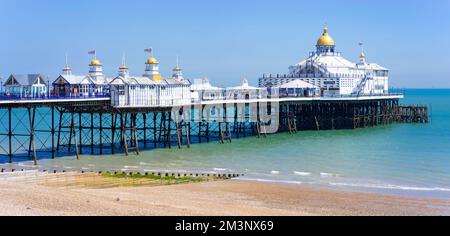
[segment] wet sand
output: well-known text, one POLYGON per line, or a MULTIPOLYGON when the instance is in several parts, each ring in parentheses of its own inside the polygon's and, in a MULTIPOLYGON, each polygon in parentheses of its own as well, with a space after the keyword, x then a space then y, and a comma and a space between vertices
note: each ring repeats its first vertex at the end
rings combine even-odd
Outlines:
MULTIPOLYGON (((236 215, 255 216, 259 215, 272 216, 339 215, 450 215, 450 200, 393 196, 374 194, 336 191, 299 185, 278 184, 236 180, 218 181, 172 185, 156 186, 112 186, 88 185, 84 186, 78 185, 64 186, 65 182, 54 179, 59 177, 49 175, 45 183, 23 178, 18 181, 12 179, 5 181, 0 178, 0 215, 113 215, 196 215, 236 215)), ((89 178, 80 181, 88 181, 89 178)))

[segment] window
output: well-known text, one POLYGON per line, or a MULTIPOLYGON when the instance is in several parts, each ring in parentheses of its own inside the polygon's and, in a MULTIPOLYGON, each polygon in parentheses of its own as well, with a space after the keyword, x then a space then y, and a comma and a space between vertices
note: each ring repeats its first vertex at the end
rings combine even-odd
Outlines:
POLYGON ((125 95, 125 89, 123 85, 119 85, 118 87, 118 91, 119 95, 125 95))

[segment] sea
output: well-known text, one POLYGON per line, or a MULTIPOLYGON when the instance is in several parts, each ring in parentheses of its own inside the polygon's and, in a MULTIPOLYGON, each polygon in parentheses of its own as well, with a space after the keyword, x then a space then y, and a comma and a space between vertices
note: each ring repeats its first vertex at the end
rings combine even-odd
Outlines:
POLYGON ((136 172, 149 172, 156 171, 179 172, 224 173, 243 174, 239 179, 273 183, 308 186, 338 190, 450 199, 450 89, 407 89, 401 103, 428 105, 430 109, 430 124, 393 124, 364 129, 324 131, 302 131, 295 134, 281 133, 270 135, 266 138, 248 137, 234 140, 230 143, 220 144, 216 142, 193 144, 190 149, 184 148, 142 150, 140 155, 126 157, 121 154, 100 156, 82 155, 78 161, 73 156, 59 157, 55 159, 41 159, 36 167, 27 159, 14 164, 0 163, 0 168, 51 169, 80 170, 88 171, 109 170, 136 172))

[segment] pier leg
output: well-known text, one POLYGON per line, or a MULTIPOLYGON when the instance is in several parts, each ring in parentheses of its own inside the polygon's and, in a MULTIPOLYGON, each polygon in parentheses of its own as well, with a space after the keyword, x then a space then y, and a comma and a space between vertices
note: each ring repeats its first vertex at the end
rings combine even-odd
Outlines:
POLYGON ((12 163, 12 159, 13 155, 12 150, 12 117, 11 119, 12 108, 10 107, 8 107, 8 142, 9 146, 8 149, 9 163, 12 163))
POLYGON ((147 115, 146 113, 142 113, 143 121, 143 134, 144 138, 143 139, 144 149, 148 148, 147 147, 147 115))
MULTIPOLYGON (((31 115, 31 110, 32 109, 28 108, 28 112, 30 127, 30 149, 31 149, 32 148, 33 155, 34 165, 37 165, 36 147, 35 143, 34 134, 35 136, 34 129, 35 111, 36 108, 33 108, 33 111, 31 115)), ((30 150, 28 151, 30 152, 32 150, 30 150)))
POLYGON ((52 159, 56 158, 55 157, 55 128, 54 124, 55 126, 54 119, 55 119, 54 112, 55 109, 53 105, 51 108, 51 134, 52 138, 51 136, 52 148, 51 152, 52 154, 52 159))
POLYGON ((82 122, 82 113, 80 112, 78 113, 79 119, 79 128, 78 126, 79 130, 79 153, 82 154, 83 141, 82 136, 82 131, 83 127, 82 122))
POLYGON ((94 154, 94 114, 92 113, 90 113, 90 134, 91 138, 90 139, 91 143, 90 146, 91 150, 91 154, 94 154))
POLYGON ((140 154, 139 145, 138 135, 137 128, 137 114, 134 114, 134 133, 135 137, 134 135, 135 142, 136 148, 135 146, 136 154, 138 155, 140 154))
POLYGON ((60 139, 62 124, 63 115, 63 111, 59 110, 59 124, 58 128, 57 143, 56 152, 59 152, 60 143, 60 139))
POLYGON ((158 113, 156 112, 154 112, 153 115, 153 147, 156 148, 157 146, 157 117, 158 113))
POLYGON ((172 116, 171 112, 167 112, 169 113, 168 122, 168 128, 167 126, 168 131, 167 138, 169 149, 171 149, 171 130, 172 120, 172 116))
MULTIPOLYGON (((122 139, 123 145, 125 149, 125 155, 128 156, 128 147, 126 135, 126 131, 124 121, 121 116, 121 127, 122 139)), ((125 123, 127 119, 127 115, 125 115, 125 123)))
POLYGON ((112 117, 111 118, 112 123, 111 124, 111 153, 114 154, 115 152, 115 138, 116 128, 117 114, 111 114, 112 117))
MULTIPOLYGON (((73 136, 75 148, 75 151, 76 159, 79 160, 78 145, 76 135, 75 121, 74 116, 74 112, 72 112, 71 115, 72 116, 71 121, 71 136, 73 136)), ((69 140, 69 150, 70 148, 70 143, 71 143, 69 140)))
POLYGON ((75 113, 71 112, 71 122, 69 135, 68 146, 68 152, 71 153, 72 141, 72 137, 74 133, 73 131, 74 129, 74 114, 75 113))
POLYGON ((99 141, 100 155, 103 155, 103 113, 99 113, 99 123, 100 121, 99 128, 99 141))

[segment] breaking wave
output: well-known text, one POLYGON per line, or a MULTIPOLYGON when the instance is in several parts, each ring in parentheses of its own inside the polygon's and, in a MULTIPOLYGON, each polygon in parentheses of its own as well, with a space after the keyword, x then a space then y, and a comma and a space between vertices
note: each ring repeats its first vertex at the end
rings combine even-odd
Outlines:
POLYGON ((278 183, 295 184, 302 184, 302 182, 298 181, 281 180, 272 180, 268 179, 252 178, 245 178, 241 177, 236 179, 238 179, 238 180, 255 181, 259 182, 274 183, 278 183))
POLYGON ((366 188, 387 189, 397 190, 418 191, 439 191, 450 192, 450 188, 434 187, 427 187, 409 186, 405 186, 389 184, 366 184, 346 183, 330 183, 330 185, 334 186, 338 186, 359 187, 366 188))
POLYGON ((309 172, 304 172, 294 171, 294 173, 293 171, 294 175, 303 176, 309 176, 312 174, 309 172))

